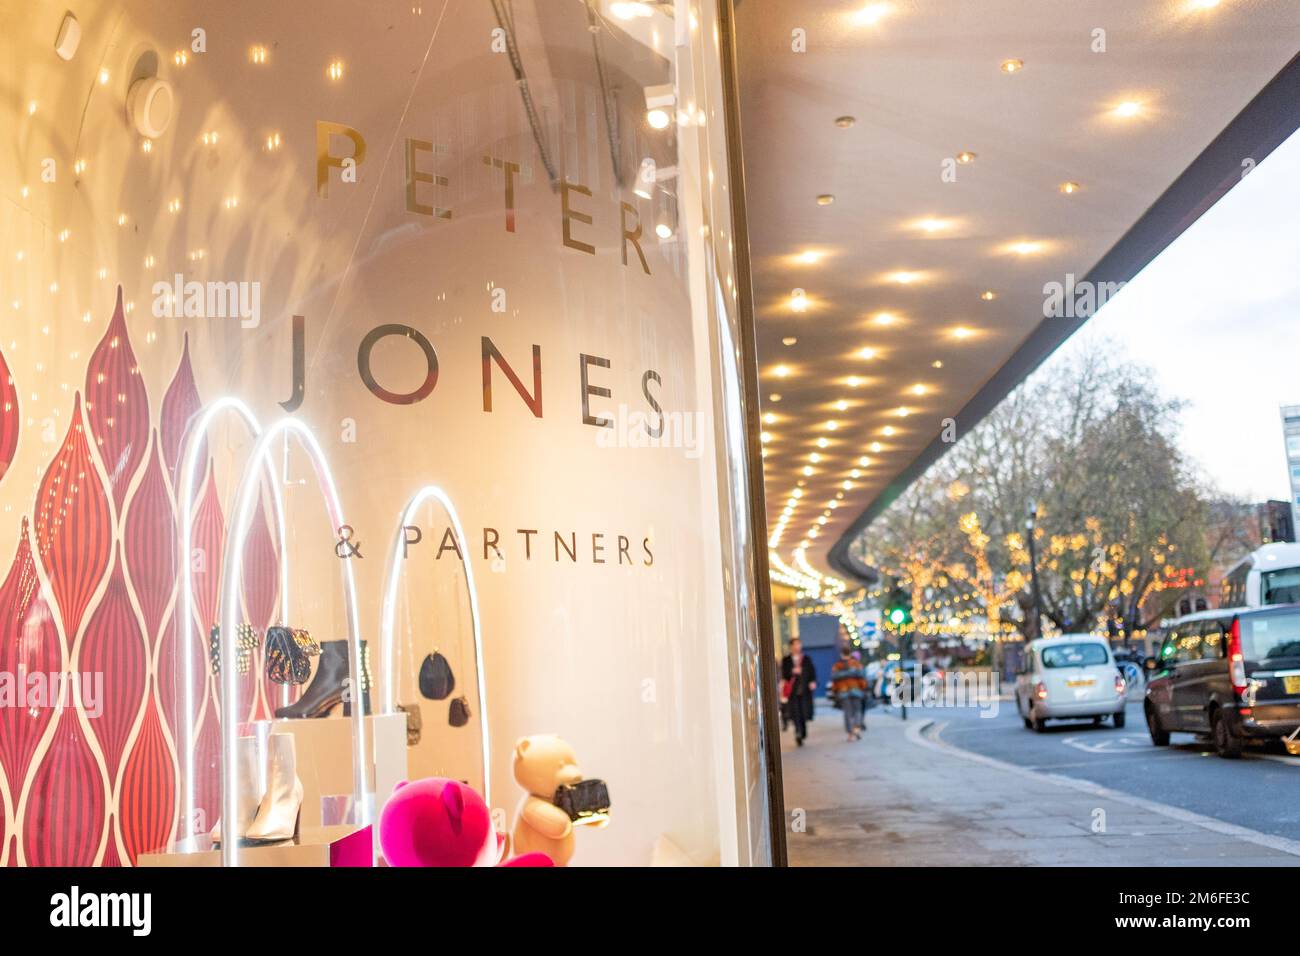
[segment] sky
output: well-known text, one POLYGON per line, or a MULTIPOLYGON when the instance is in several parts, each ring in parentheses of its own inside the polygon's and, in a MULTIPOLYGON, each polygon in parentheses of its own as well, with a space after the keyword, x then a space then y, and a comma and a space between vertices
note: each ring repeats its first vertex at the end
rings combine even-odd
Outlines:
POLYGON ((1201 469, 1207 483, 1228 494, 1254 501, 1291 498, 1278 406, 1300 403, 1300 135, 1298 131, 1244 176, 1240 182, 1113 298, 1036 374, 1049 374, 1060 355, 1103 339, 1113 341, 1125 356, 1151 367, 1161 393, 1186 400, 1178 446, 1201 469))

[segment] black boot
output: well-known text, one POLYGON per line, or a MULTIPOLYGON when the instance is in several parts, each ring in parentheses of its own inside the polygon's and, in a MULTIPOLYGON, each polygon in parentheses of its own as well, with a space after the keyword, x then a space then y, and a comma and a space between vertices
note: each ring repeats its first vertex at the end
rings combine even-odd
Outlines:
MULTIPOLYGON (((321 652, 315 676, 299 700, 289 705, 275 709, 275 717, 281 719, 320 718, 327 716, 343 700, 345 688, 350 690, 350 695, 355 701, 358 689, 355 682, 344 683, 349 674, 348 642, 343 640, 321 642, 321 652)), ((362 673, 360 692, 364 715, 371 713, 369 696, 370 682, 367 644, 361 641, 362 673)), ((344 717, 351 715, 351 704, 344 702, 344 717)))

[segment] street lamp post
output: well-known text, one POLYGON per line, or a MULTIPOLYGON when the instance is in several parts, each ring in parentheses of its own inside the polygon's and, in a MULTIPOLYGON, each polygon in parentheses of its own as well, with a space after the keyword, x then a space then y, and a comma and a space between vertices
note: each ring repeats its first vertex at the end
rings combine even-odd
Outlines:
POLYGON ((1034 638, 1041 637, 1041 598, 1037 570, 1036 551, 1034 535, 1037 515, 1037 503, 1032 499, 1028 502, 1026 525, 1030 562, 1032 598, 1034 613, 1034 626, 1032 632, 1034 638))

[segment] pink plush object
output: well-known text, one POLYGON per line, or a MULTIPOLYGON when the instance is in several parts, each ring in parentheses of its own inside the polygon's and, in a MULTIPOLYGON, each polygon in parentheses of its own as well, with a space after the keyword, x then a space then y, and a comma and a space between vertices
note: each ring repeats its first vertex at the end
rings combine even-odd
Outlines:
MULTIPOLYGON (((503 843, 494 830, 489 809, 477 792, 455 780, 432 777, 410 782, 399 783, 381 811, 379 826, 380 845, 386 862, 392 867, 448 867, 495 866, 502 857, 503 843)), ((552 863, 544 854, 526 854, 504 864, 511 866, 546 866, 552 863)))

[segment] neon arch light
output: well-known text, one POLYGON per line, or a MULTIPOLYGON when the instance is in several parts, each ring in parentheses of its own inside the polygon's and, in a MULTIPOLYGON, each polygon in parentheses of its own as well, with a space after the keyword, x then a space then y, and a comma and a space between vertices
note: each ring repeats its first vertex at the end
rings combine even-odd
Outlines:
POLYGON ((481 630, 476 591, 467 540, 457 512, 448 495, 439 486, 427 485, 418 490, 409 500, 401 514, 388 567, 381 621, 382 671, 385 714, 396 713, 395 642, 394 632, 398 586, 405 542, 404 529, 413 519, 416 511, 424 502, 432 498, 440 502, 449 516, 456 539, 462 554, 474 642, 484 784, 483 798, 488 807, 492 807, 490 792, 490 754, 489 717, 483 664, 481 630))
MULTIPOLYGON (((242 400, 232 397, 224 397, 208 405, 187 423, 181 444, 185 451, 182 461, 180 490, 182 587, 181 595, 185 720, 183 823, 185 839, 194 838, 195 804, 195 758, 193 689, 196 666, 193 649, 193 589, 191 556, 193 525, 193 503, 198 453, 204 437, 215 418, 226 411, 234 411, 254 440, 260 436, 261 428, 257 418, 242 400)), ((267 471, 271 486, 279 539, 281 582, 279 587, 282 619, 288 618, 288 563, 286 529, 282 493, 272 465, 268 460, 267 471)))
MULTIPOLYGON (((231 520, 231 534, 223 564, 220 630, 222 749, 222 817, 228 828, 237 817, 238 769, 235 752, 238 737, 236 647, 244 545, 257 499, 258 473, 263 466, 270 467, 269 457, 272 442, 282 434, 293 433, 310 458, 328 512, 332 535, 346 523, 334 478, 320 446, 311 429, 297 418, 281 418, 266 429, 257 441, 236 494, 236 503, 231 520)), ((363 697, 359 694, 353 699, 353 769, 357 822, 363 824, 373 822, 366 786, 366 749, 363 697)), ((354 692, 359 692, 362 658, 355 578, 350 561, 344 560, 342 566, 349 640, 349 674, 354 692)), ((239 839, 231 839, 228 832, 222 836, 221 866, 238 866, 239 839)))

